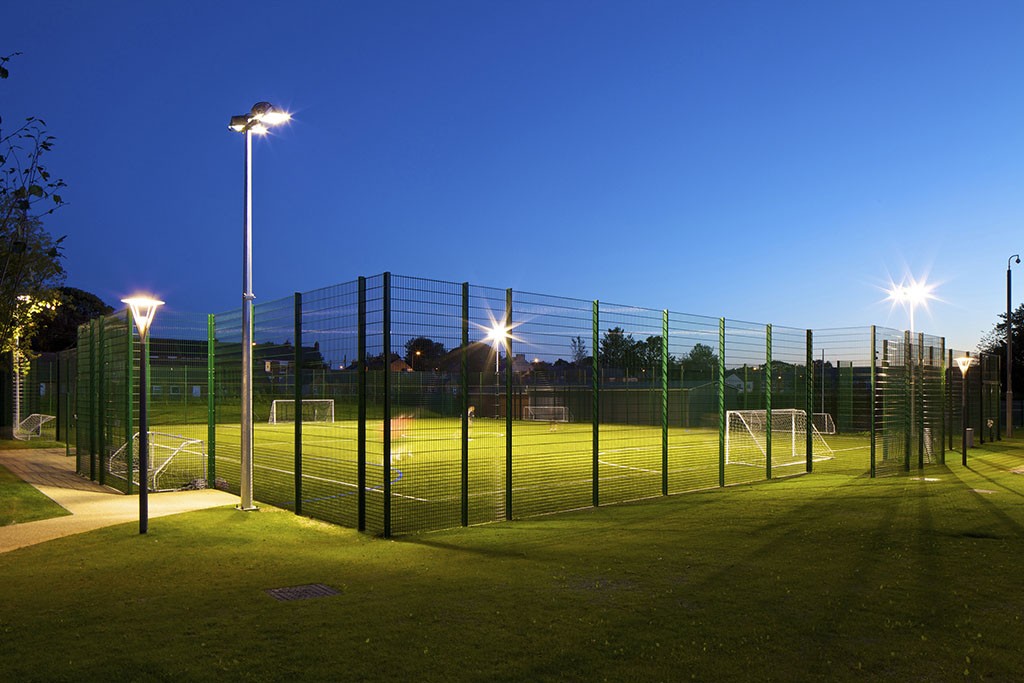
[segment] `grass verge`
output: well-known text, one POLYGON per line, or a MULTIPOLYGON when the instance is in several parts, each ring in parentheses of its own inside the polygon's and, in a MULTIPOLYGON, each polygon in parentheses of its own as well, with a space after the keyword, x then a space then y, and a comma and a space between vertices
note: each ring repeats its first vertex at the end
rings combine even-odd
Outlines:
POLYGON ((17 477, 4 467, 0 466, 0 526, 34 521, 71 514, 69 512, 33 487, 17 477))
POLYGON ((1024 440, 973 450, 970 469, 952 464, 879 480, 839 473, 822 474, 492 525, 382 540, 267 508, 256 514, 222 508, 152 520, 147 537, 125 524, 0 555, 0 629, 4 644, 0 680, 78 680, 111 677, 128 680, 328 680, 507 681, 570 680, 1014 680, 1024 668, 1020 559, 1024 554, 1024 476, 1012 472, 1024 462, 1024 440), (265 590, 321 582, 341 591, 334 597, 292 602, 275 602, 265 590))

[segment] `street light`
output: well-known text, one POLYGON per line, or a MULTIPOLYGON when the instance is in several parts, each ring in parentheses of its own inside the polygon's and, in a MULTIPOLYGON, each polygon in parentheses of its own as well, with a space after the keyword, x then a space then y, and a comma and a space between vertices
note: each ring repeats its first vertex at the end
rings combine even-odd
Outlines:
POLYGON ((974 359, 968 356, 955 358, 955 360, 962 374, 962 413, 961 417, 962 425, 962 464, 967 467, 967 423, 968 419, 967 398, 967 374, 974 359))
POLYGON ((148 397, 147 384, 147 363, 148 357, 146 339, 157 309, 165 302, 141 295, 121 300, 130 307, 132 317, 138 330, 142 352, 140 363, 139 422, 139 534, 146 534, 148 530, 148 500, 149 454, 147 402, 148 397))
POLYGON ((1013 416, 1012 361, 1013 357, 1012 353, 1011 288, 1011 260, 1017 264, 1021 262, 1019 255, 1015 254, 1008 259, 1006 283, 1007 283, 1006 341, 1006 353, 1007 357, 1006 366, 1006 434, 1008 438, 1013 436, 1013 416))
POLYGON ((248 114, 232 116, 228 128, 244 135, 243 259, 242 337, 241 416, 240 493, 240 510, 255 510, 253 503, 253 470, 252 373, 252 303, 254 296, 252 288, 251 255, 252 251, 251 198, 251 134, 262 135, 268 133, 268 127, 281 124, 289 120, 291 115, 266 102, 257 102, 248 114))

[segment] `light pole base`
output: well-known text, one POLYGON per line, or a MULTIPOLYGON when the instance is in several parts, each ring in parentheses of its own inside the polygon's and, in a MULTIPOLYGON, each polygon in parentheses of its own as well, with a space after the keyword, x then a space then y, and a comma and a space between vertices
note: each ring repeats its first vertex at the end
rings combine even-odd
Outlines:
POLYGON ((259 511, 260 508, 254 504, 250 507, 244 507, 240 504, 234 507, 237 511, 250 512, 259 511))

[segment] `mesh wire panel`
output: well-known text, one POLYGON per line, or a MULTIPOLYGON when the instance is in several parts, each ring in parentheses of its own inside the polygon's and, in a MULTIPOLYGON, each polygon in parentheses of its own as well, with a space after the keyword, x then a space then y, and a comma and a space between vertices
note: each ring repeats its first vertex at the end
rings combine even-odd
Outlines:
MULTIPOLYGON (((767 363, 767 330, 765 325, 727 320, 725 322, 725 379, 724 389, 726 410, 767 410, 768 384, 772 375, 767 363)), ((725 483, 730 484, 750 482, 766 478, 766 473, 763 468, 737 463, 729 464, 728 456, 725 470, 725 483)))
POLYGON ((516 517, 588 506, 593 502, 592 368, 593 302, 514 291, 512 308, 514 324, 512 345, 513 393, 511 400, 513 484, 513 511, 516 517))
POLYGON ((214 467, 216 487, 237 494, 240 490, 241 350, 241 310, 215 315, 213 351, 215 381, 214 388, 214 414, 216 451, 214 467))
POLYGON ((384 350, 385 304, 384 289, 385 279, 383 275, 365 279, 367 380, 366 469, 366 530, 378 534, 385 532, 384 495, 384 441, 385 374, 390 372, 391 349, 386 360, 384 350))
MULTIPOLYGON (((776 326, 772 326, 772 353, 771 382, 772 410, 797 410, 806 413, 808 397, 807 336, 806 330, 776 326)), ((773 446, 778 446, 780 458, 773 455, 773 476, 791 474, 806 471, 807 442, 806 431, 810 428, 813 436, 813 414, 810 425, 806 423, 806 414, 800 428, 783 436, 791 442, 773 440, 773 446), (797 433, 797 443, 792 443, 793 433, 797 433)), ((824 454, 813 453, 815 441, 812 437, 811 443, 812 455, 819 456, 824 454)))
MULTIPOLYGON (((506 371, 509 360, 504 348, 490 340, 491 331, 504 322, 506 309, 506 291, 487 287, 471 286, 469 290, 468 313, 469 338, 468 363, 469 404, 474 415, 469 434, 469 479, 468 496, 470 525, 504 518, 508 509, 506 480, 508 434, 506 418, 506 371)), ((516 489, 513 494, 516 514, 527 514, 533 507, 536 494, 527 462, 524 467, 523 490, 516 489)))
POLYGON ((910 419, 911 396, 910 392, 911 370, 910 349, 903 332, 885 328, 876 328, 876 349, 877 359, 875 410, 875 452, 876 473, 881 474, 891 473, 907 469, 909 465, 912 437, 910 419))
POLYGON ((78 353, 77 349, 70 349, 59 353, 59 413, 61 417, 58 427, 57 438, 67 444, 69 454, 73 452, 77 453, 77 440, 78 430, 77 425, 78 353))
POLYGON ((918 388, 916 395, 916 413, 918 424, 915 435, 918 441, 916 448, 918 466, 944 462, 945 398, 944 371, 946 355, 943 338, 922 334, 918 336, 917 371, 915 380, 918 388))
MULTIPOLYGON (((206 442, 208 435, 208 370, 207 315, 163 309, 155 319, 148 335, 149 349, 148 382, 150 386, 148 402, 148 430, 187 440, 206 442)), ((138 420, 137 405, 139 375, 138 366, 142 356, 136 339, 134 357, 135 415, 138 420)))
MULTIPOLYGON (((813 335, 813 372, 812 409, 817 427, 833 452, 832 460, 816 463, 814 470, 831 470, 864 471, 870 467, 873 408, 871 378, 871 331, 869 327, 814 330, 813 335)), ((882 371, 879 363, 877 370, 882 371)))
POLYGON ((95 324, 83 324, 78 330, 77 354, 78 358, 77 367, 78 377, 75 396, 77 421, 76 428, 76 472, 83 476, 91 477, 94 470, 93 460, 94 450, 95 395, 94 388, 94 347, 92 340, 95 324))
POLYGON ((134 434, 133 424, 128 418, 133 415, 134 395, 131 371, 134 355, 134 344, 126 313, 120 312, 102 319, 100 340, 101 410, 101 445, 98 465, 100 469, 98 480, 126 493, 131 490, 130 481, 125 477, 110 474, 110 457, 129 442, 134 434))
POLYGON ((394 352, 401 357, 392 364, 391 391, 392 421, 391 438, 392 484, 392 529, 397 532, 458 526, 461 518, 462 406, 461 380, 462 284, 395 276, 391 280, 391 341, 394 352))
POLYGON ((719 482, 719 373, 719 319, 668 312, 668 348, 669 358, 668 381, 668 452, 669 458, 668 481, 669 492, 673 493, 717 486, 719 482))
POLYGON ((357 428, 358 406, 358 281, 334 286, 302 294, 302 354, 301 373, 303 397, 316 400, 329 400, 333 402, 334 422, 304 420, 302 427, 302 514, 355 528, 358 523, 358 437, 357 428))
POLYGON ((294 297, 288 297, 255 305, 253 314, 252 381, 253 409, 253 495, 255 499, 281 507, 295 509, 295 441, 294 422, 269 424, 270 408, 275 400, 295 400, 295 350, 294 297))
POLYGON ((598 350, 600 374, 599 487, 601 503, 610 503, 660 495, 662 487, 662 397, 663 311, 603 303, 599 307, 600 340, 598 350))

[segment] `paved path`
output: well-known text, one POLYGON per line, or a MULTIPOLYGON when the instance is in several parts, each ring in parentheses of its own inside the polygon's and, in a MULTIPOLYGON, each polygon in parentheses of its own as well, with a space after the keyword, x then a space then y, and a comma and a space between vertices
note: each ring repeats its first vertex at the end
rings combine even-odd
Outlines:
MULTIPOLYGON (((75 474, 75 458, 65 456, 63 449, 21 449, 17 450, 0 450, 0 464, 73 514, 49 519, 0 527, 0 553, 57 538, 139 519, 139 504, 137 495, 127 496, 75 474)), ((225 505, 238 504, 238 496, 217 490, 201 490, 152 494, 148 496, 150 518, 225 505)))

